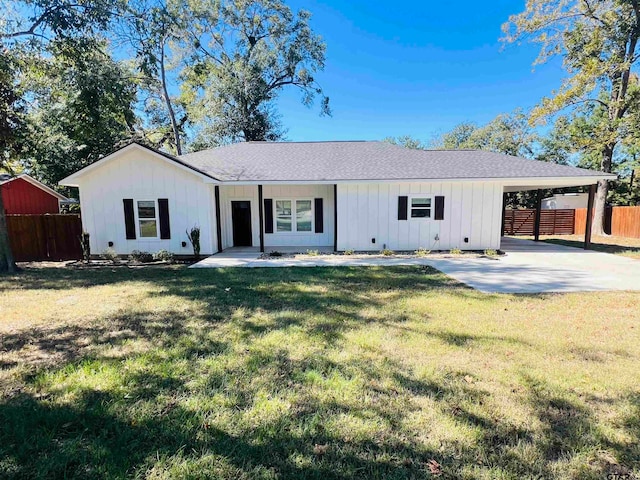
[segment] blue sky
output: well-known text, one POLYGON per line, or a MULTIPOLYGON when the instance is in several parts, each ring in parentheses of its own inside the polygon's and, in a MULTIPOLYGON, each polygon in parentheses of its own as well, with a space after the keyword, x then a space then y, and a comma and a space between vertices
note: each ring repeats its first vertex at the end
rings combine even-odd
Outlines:
POLYGON ((333 117, 319 117, 319 105, 308 109, 300 103, 300 94, 294 90, 285 91, 277 104, 289 141, 318 140, 380 139, 389 136, 409 135, 428 141, 463 121, 486 122, 503 112, 510 112, 519 107, 529 109, 559 85, 564 73, 560 61, 532 68, 539 48, 533 44, 503 46, 500 41, 502 24, 509 16, 524 9, 524 1, 495 0, 490 2, 464 0, 457 2, 414 1, 396 2, 373 0, 289 0, 288 4, 295 10, 303 8, 313 13, 311 23, 314 31, 323 36, 327 46, 325 71, 316 76, 331 101, 333 117))

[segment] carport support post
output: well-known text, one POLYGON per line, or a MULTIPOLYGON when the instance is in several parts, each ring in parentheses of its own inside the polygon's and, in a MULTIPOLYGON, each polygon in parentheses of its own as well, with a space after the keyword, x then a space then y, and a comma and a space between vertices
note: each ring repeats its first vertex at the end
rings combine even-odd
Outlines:
POLYGON ((534 239, 536 242, 539 241, 540 234, 541 212, 542 201, 543 191, 540 189, 538 189, 536 199, 536 211, 534 227, 534 239))
POLYGON ((507 192, 503 193, 502 210, 501 234, 501 236, 504 236, 505 234, 506 211, 507 202, 507 192))
POLYGON ((259 217, 259 230, 260 252, 263 253, 264 251, 264 225, 263 214, 264 216, 263 209, 263 185, 258 185, 258 195, 259 217))
POLYGON ((589 185, 589 191, 587 207, 586 215, 586 219, 584 247, 585 250, 590 249, 591 245, 591 241, 593 217, 593 208, 595 195, 597 188, 597 184, 589 185))

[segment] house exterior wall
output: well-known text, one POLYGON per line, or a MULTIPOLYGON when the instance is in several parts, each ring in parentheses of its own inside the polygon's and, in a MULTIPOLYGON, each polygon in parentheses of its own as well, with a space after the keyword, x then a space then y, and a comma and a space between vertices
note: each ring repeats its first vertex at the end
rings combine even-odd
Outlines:
POLYGON ((21 178, 17 178, 0 186, 5 212, 7 214, 55 214, 59 213, 59 203, 58 198, 27 181, 21 178))
MULTIPOLYGON (((271 234, 264 233, 264 243, 266 247, 283 246, 299 246, 303 247, 326 246, 333 246, 334 230, 334 218, 333 185, 263 185, 263 199, 273 199, 275 209, 275 200, 282 199, 290 200, 303 199, 310 199, 323 198, 323 233, 310 232, 306 233, 290 232, 284 233, 275 231, 271 234)), ((222 220, 221 225, 223 250, 233 246, 233 230, 231 208, 231 202, 242 200, 251 201, 252 237, 253 246, 260 246, 259 235, 260 229, 259 219, 258 186, 254 185, 244 186, 220 185, 220 207, 222 220)))
POLYGON ((197 224, 201 230, 201 254, 214 254, 217 248, 215 233, 214 186, 203 182, 201 178, 141 149, 132 149, 80 177, 78 181, 84 231, 90 232, 91 253, 98 254, 108 249, 108 241, 114 242, 113 249, 120 254, 127 254, 134 250, 153 252, 163 249, 179 254, 193 254, 192 248, 184 232, 197 224), (141 238, 137 230, 136 239, 126 239, 123 199, 143 200, 156 200, 162 198, 168 198, 171 239, 153 239, 141 238), (188 242, 186 247, 180 246, 183 241, 188 242))
POLYGON ((408 183, 383 183, 339 184, 337 188, 338 218, 338 229, 337 248, 341 251, 348 249, 371 251, 386 248, 399 251, 423 248, 433 250, 447 250, 454 248, 469 250, 498 249, 500 245, 503 185, 497 182, 455 182, 408 183), (444 220, 433 220, 433 211, 430 219, 411 219, 410 209, 411 195, 444 196, 444 220), (409 214, 407 220, 398 220, 398 196, 409 196, 409 214), (465 237, 469 239, 468 243, 463 242, 465 237))

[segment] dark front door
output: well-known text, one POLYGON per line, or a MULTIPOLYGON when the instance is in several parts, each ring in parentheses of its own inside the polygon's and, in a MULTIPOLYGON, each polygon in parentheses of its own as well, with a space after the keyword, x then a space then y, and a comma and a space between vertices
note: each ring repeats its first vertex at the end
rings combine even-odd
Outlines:
POLYGON ((231 201, 232 211, 233 237, 234 246, 252 246, 251 219, 251 212, 250 201, 231 201))

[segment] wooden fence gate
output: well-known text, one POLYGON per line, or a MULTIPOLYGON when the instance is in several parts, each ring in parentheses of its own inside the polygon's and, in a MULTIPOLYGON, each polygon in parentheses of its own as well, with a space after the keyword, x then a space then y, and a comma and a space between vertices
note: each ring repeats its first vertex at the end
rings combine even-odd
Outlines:
POLYGON ((82 232, 81 220, 79 215, 68 215, 52 214, 50 215, 7 215, 7 224, 10 242, 15 260, 20 261, 40 261, 49 260, 53 261, 79 259, 83 257, 79 238, 82 232))
MULTIPOLYGON (((573 209, 568 209, 548 210, 541 210, 540 225, 540 235, 569 235, 574 234, 575 228, 575 215, 573 209)), ((515 235, 530 236, 534 235, 536 213, 536 209, 519 209, 517 210, 505 210, 504 227, 503 235, 515 235)))

